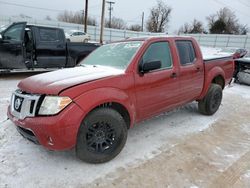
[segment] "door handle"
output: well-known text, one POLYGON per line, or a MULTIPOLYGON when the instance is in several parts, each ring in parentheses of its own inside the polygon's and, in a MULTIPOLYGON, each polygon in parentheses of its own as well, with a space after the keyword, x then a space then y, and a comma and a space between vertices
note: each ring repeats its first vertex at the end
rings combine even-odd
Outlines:
POLYGON ((196 67, 196 71, 199 72, 201 71, 201 68, 200 67, 196 67))
POLYGON ((175 72, 171 74, 170 78, 176 78, 177 76, 177 72, 176 74, 175 72))

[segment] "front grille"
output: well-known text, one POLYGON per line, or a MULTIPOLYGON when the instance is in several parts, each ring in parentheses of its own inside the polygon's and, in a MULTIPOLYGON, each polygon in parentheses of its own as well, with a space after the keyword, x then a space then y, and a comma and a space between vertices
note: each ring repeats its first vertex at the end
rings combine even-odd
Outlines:
POLYGON ((11 103, 11 114, 19 119, 23 119, 27 117, 34 117, 36 112, 37 105, 40 97, 40 95, 35 95, 26 93, 19 90, 17 90, 12 94, 11 103))
POLYGON ((30 106, 30 111, 28 112, 33 113, 34 110, 35 100, 32 100, 30 106))

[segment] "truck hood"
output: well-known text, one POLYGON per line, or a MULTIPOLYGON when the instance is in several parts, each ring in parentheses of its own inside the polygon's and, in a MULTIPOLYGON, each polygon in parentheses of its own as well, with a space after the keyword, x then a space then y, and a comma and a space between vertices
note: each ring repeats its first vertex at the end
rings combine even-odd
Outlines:
POLYGON ((116 69, 108 67, 100 66, 83 66, 85 67, 80 66, 82 67, 69 68, 51 72, 41 74, 29 77, 19 82, 18 87, 22 90, 29 93, 36 94, 42 94, 57 95, 63 90, 73 86, 88 82, 107 77, 122 74, 124 73, 124 70, 116 69))

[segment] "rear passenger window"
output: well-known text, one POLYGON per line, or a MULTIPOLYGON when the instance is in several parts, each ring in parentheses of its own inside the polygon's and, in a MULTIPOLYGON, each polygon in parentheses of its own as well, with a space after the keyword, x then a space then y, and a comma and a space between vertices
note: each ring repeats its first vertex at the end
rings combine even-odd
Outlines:
POLYGON ((176 44, 178 52, 180 59, 180 61, 181 65, 185 65, 194 63, 194 62, 196 58, 195 50, 194 49, 193 45, 191 41, 176 41, 176 44))
POLYGON ((159 42, 151 44, 144 54, 143 57, 143 62, 160 61, 161 61, 162 66, 161 69, 165 68, 169 68, 172 67, 172 61, 170 49, 169 44, 168 42, 159 42))
POLYGON ((43 42, 59 42, 60 40, 60 35, 59 37, 60 33, 59 30, 55 29, 40 28, 39 31, 40 41, 43 42))

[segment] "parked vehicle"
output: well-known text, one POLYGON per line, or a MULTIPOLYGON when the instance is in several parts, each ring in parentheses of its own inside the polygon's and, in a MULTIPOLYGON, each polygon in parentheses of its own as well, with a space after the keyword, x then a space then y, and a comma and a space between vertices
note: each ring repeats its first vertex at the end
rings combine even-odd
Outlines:
POLYGON ((17 71, 30 69, 31 70, 41 68, 46 69, 57 68, 74 67, 91 52, 100 46, 97 44, 69 43, 67 43, 65 38, 64 31, 58 28, 45 27, 33 25, 27 25, 26 22, 20 22, 10 25, 8 28, 1 32, 0 39, 0 72, 7 72, 15 70, 17 71))
POLYGON ((82 31, 78 30, 72 30, 68 33, 65 33, 66 39, 71 42, 82 42, 86 43, 91 39, 90 35, 82 31))
POLYGON ((235 74, 234 72, 235 81, 236 83, 250 85, 250 58, 248 57, 243 57, 245 58, 240 58, 235 60, 235 74))
POLYGON ((80 63, 79 67, 55 71, 30 77, 21 81, 18 85, 18 89, 13 93, 10 105, 8 109, 8 116, 23 136, 51 150, 61 150, 70 149, 75 147, 77 156, 84 161, 92 163, 100 163, 108 161, 118 155, 124 146, 127 138, 127 130, 139 122, 161 113, 193 101, 198 101, 198 107, 200 112, 205 115, 213 115, 219 108, 222 98, 222 90, 231 81, 234 70, 234 63, 231 56, 216 58, 203 59, 198 43, 191 37, 147 37, 130 39, 101 46, 80 63))

